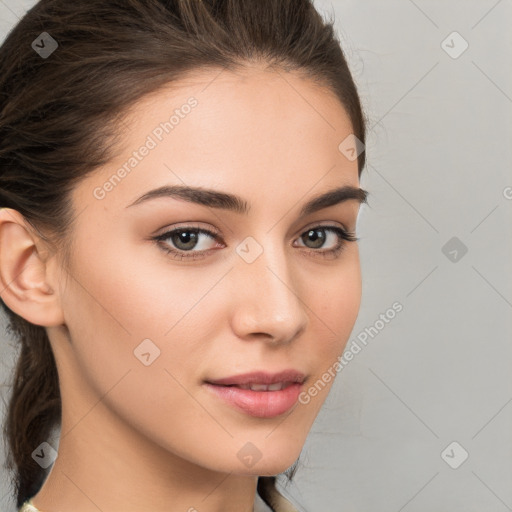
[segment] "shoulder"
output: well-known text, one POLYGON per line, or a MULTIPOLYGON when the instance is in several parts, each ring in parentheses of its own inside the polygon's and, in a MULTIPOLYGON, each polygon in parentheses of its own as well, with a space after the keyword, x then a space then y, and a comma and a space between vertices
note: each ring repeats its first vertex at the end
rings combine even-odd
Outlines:
POLYGON ((297 508, 284 496, 279 491, 276 486, 276 477, 261 477, 260 475, 258 481, 254 512, 298 512, 297 508), (268 501, 270 505, 266 505, 268 501), (259 506, 262 508, 257 508, 259 506))
MULTIPOLYGON (((256 493, 254 505, 254 512, 273 512, 271 508, 266 504, 258 493, 256 493)), ((26 512, 24 511, 19 511, 22 512, 26 512)), ((32 512, 30 511, 25 511, 28 512, 32 512)))
POLYGON ((23 503, 23 505, 19 508, 18 512, 40 512, 37 508, 32 505, 31 500, 28 500, 23 503))

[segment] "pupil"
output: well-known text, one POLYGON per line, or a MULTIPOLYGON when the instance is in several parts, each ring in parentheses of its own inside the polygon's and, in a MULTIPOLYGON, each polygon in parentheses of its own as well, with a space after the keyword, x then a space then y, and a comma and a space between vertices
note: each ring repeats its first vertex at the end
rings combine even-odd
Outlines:
POLYGON ((179 246, 179 244, 184 243, 185 245, 190 244, 187 246, 183 248, 185 249, 189 248, 187 249, 193 248, 197 240, 197 233, 196 233, 189 231, 184 231, 176 233, 176 234, 178 241, 177 245, 179 246))
POLYGON ((315 244, 314 247, 320 247, 322 246, 325 239, 325 235, 323 234, 323 230, 319 229, 315 229, 317 230, 310 230, 307 234, 306 236, 310 237, 315 244), (318 233, 322 233, 319 236, 318 233))

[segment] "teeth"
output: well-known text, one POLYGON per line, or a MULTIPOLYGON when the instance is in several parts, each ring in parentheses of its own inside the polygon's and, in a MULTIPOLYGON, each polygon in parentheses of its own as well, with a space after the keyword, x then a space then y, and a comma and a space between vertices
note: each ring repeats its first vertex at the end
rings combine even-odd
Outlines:
POLYGON ((253 384, 235 385, 242 389, 246 389, 254 391, 277 391, 287 387, 291 384, 289 383, 279 382, 281 383, 275 383, 270 385, 260 384, 253 384))

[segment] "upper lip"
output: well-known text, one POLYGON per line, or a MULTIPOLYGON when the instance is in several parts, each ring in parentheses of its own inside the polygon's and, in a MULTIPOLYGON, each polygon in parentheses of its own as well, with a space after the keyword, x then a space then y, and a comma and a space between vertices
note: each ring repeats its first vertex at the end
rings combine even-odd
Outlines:
POLYGON ((228 377, 220 379, 206 381, 206 382, 217 385, 233 385, 256 384, 264 384, 268 385, 282 382, 303 383, 305 379, 305 375, 297 370, 290 369, 289 369, 275 373, 270 373, 262 371, 257 371, 228 377))

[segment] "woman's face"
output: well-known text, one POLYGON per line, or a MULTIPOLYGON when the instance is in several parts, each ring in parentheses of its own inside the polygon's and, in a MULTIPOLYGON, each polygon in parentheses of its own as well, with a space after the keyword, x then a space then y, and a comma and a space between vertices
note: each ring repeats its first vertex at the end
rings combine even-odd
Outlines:
POLYGON ((334 380, 324 373, 334 372, 360 309, 361 277, 357 242, 344 240, 333 227, 355 232, 360 200, 348 199, 302 213, 303 206, 316 197, 344 186, 359 188, 357 160, 346 156, 338 147, 352 132, 350 120, 335 96, 298 75, 253 68, 242 73, 205 71, 140 101, 124 124, 124 152, 115 160, 94 172, 76 187, 72 200, 78 216, 73 231, 73 249, 69 269, 55 267, 62 310, 66 328, 48 328, 60 375, 63 404, 62 435, 81 423, 101 438, 114 420, 129 427, 108 438, 111 446, 122 445, 123 438, 156 445, 161 456, 177 457, 205 468, 248 475, 279 474, 294 463, 334 380), (307 379, 292 407, 281 404, 276 391, 260 391, 252 407, 245 410, 222 399, 204 382, 256 371, 279 372, 290 368, 302 372, 307 379), (176 196, 160 194, 138 200, 154 189, 174 186, 199 188, 240 197, 248 211, 234 209, 235 203, 212 197, 209 206, 199 203, 200 194, 176 196), (102 408, 84 415, 102 397, 102 408), (161 236, 178 227, 184 232, 161 236))

